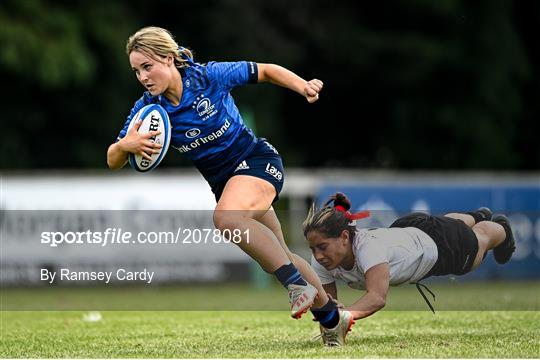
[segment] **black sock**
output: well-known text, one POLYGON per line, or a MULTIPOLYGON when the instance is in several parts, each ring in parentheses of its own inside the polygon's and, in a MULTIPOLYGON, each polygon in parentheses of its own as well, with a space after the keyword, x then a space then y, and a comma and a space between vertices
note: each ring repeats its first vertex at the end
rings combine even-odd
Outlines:
POLYGON ((314 316, 316 321, 317 321, 324 327, 330 329, 334 328, 339 322, 339 314, 337 306, 332 300, 329 300, 324 306, 318 309, 311 309, 311 311, 314 316))
POLYGON ((284 287, 286 287, 290 284, 303 285, 307 285, 306 281, 302 277, 295 266, 291 263, 282 266, 275 271, 274 274, 284 287))

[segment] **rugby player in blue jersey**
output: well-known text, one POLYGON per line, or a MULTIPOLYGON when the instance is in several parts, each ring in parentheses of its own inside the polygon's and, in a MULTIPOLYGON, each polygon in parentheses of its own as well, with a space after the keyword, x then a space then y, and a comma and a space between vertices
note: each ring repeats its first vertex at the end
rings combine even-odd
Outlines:
POLYGON ((160 104, 169 114, 172 129, 171 146, 188 156, 208 182, 216 198, 217 204, 214 213, 214 225, 224 233, 239 229, 243 235, 249 229, 249 239, 245 238, 238 244, 242 250, 259 263, 266 272, 274 274, 288 291, 291 305, 291 317, 298 318, 311 307, 316 319, 326 326, 335 326, 339 320, 339 314, 332 312, 332 316, 327 316, 336 306, 326 295, 316 274, 305 260, 290 252, 284 241, 279 221, 271 207, 283 187, 284 172, 280 155, 274 147, 263 138, 257 138, 250 129, 246 127, 230 93, 233 88, 246 84, 268 82, 287 88, 306 98, 309 103, 317 101, 323 85, 322 81, 315 79, 307 81, 281 66, 242 61, 238 62, 210 62, 204 65, 194 62, 192 54, 188 49, 179 46, 167 30, 156 27, 147 27, 138 31, 129 38, 126 49, 131 66, 138 80, 146 89, 142 97, 135 103, 116 142, 109 147, 107 154, 108 165, 112 170, 125 166, 129 153, 138 154, 150 159, 149 154, 158 152, 155 144, 148 139, 156 132, 141 135, 137 131, 138 125, 127 131, 131 118, 144 106, 151 103, 160 104))

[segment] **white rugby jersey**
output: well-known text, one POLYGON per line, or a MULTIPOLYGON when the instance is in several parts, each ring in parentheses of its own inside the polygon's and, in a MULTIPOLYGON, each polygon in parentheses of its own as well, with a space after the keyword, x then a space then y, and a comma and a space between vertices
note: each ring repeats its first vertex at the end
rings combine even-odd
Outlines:
POLYGON ((406 283, 419 281, 426 275, 436 262, 438 254, 436 245, 432 238, 419 229, 412 227, 406 228, 387 228, 359 229, 353 241, 352 247, 356 262, 351 270, 346 270, 340 267, 328 271, 312 257, 311 263, 323 284, 333 283, 336 279, 345 281, 350 288, 365 289, 365 274, 371 267, 383 263, 389 263, 390 279, 390 286, 396 286, 406 283))

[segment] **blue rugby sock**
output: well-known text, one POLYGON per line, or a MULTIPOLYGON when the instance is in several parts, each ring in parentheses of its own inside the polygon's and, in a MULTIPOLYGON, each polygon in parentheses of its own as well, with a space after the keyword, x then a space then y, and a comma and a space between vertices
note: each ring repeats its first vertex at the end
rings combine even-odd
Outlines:
POLYGON ((306 281, 302 277, 295 266, 291 263, 282 266, 275 271, 274 274, 284 287, 286 287, 290 284, 303 285, 307 285, 306 281))
POLYGON ((317 321, 324 327, 330 329, 336 327, 339 322, 339 314, 337 306, 332 300, 329 300, 324 306, 318 309, 312 309, 311 311, 314 316, 316 321, 317 321))

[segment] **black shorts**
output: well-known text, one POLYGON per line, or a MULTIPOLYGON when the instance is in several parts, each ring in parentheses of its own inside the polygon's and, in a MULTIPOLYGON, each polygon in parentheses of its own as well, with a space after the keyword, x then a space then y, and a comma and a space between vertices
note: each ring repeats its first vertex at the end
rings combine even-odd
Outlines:
POLYGON ((466 225, 463 221, 444 216, 433 216, 422 213, 414 213, 398 219, 389 227, 405 228, 406 227, 414 227, 420 229, 432 238, 436 244, 438 252, 438 258, 433 267, 424 278, 434 275, 438 276, 451 274, 462 275, 470 271, 479 249, 477 237, 470 227, 466 225))
POLYGON ((219 201, 228 180, 236 175, 250 175, 267 181, 273 185, 276 191, 276 195, 273 202, 277 201, 284 183, 284 170, 281 157, 275 148, 264 138, 259 138, 254 148, 242 161, 238 163, 234 171, 221 181, 212 183, 210 185, 217 201, 219 201))

